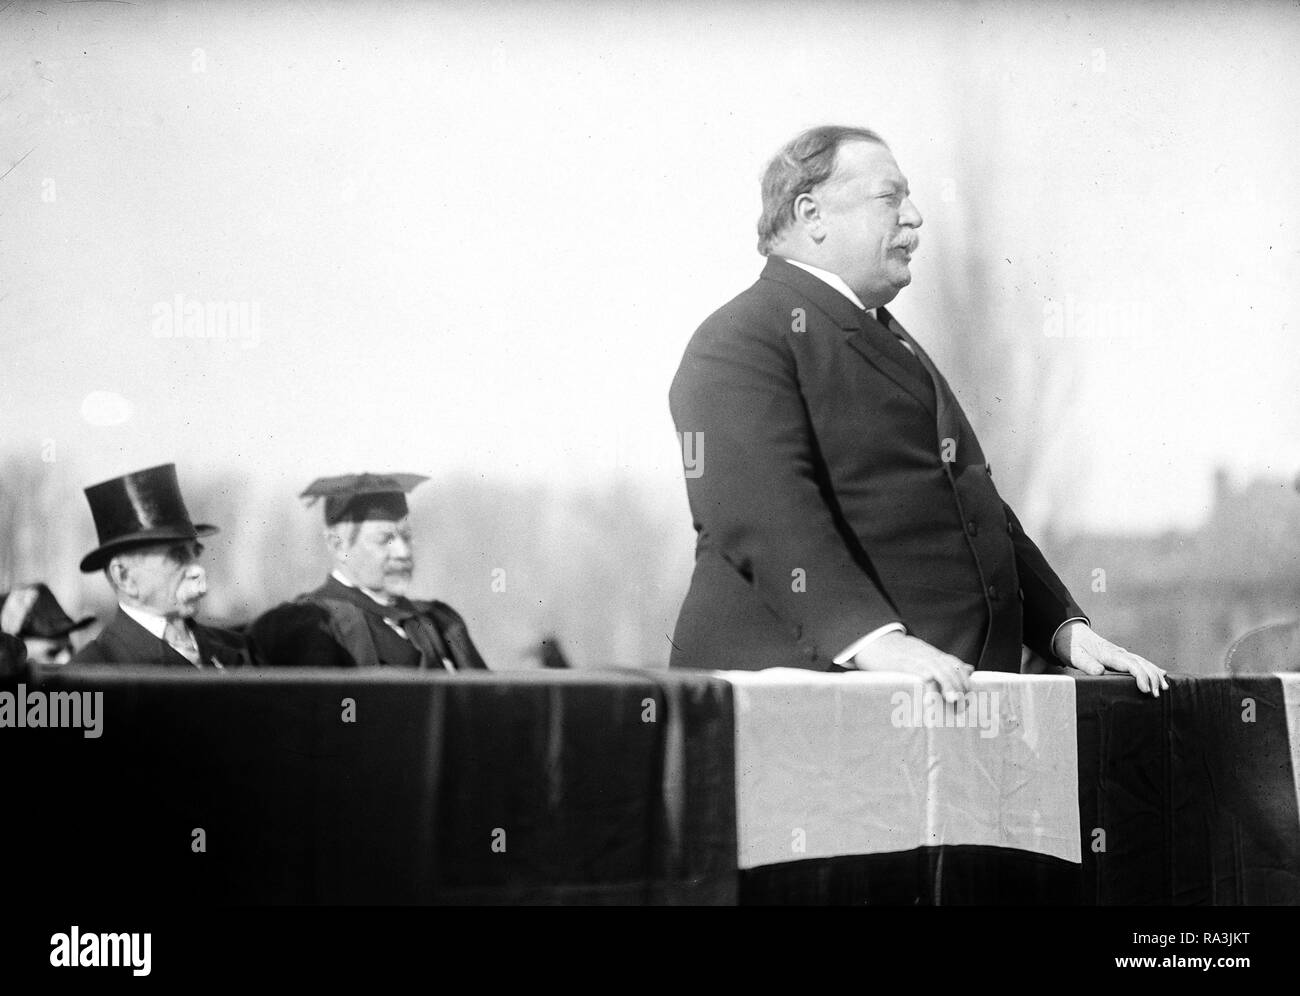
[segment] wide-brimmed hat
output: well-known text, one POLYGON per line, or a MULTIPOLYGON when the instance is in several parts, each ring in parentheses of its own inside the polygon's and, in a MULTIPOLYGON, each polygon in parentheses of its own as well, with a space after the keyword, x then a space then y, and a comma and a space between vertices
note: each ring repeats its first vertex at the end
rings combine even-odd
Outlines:
POLYGON ((88 573, 101 569, 113 556, 130 548, 198 538, 218 532, 215 526, 192 523, 180 492, 175 465, 170 463, 131 473, 88 487, 85 491, 96 527, 100 545, 84 557, 80 565, 81 572, 88 573))
MULTIPOLYGON (((69 617, 48 587, 43 582, 29 586, 36 594, 22 621, 20 631, 14 635, 25 638, 61 639, 92 624, 96 617, 91 614, 75 621, 69 617)), ((11 597, 20 597, 21 588, 9 593, 0 594, 0 614, 11 597)))

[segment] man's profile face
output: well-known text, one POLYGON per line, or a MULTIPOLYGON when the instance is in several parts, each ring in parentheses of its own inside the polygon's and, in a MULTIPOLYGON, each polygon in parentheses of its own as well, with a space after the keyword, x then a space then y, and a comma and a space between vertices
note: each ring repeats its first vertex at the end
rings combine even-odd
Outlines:
POLYGON ((413 574, 413 554, 409 521, 405 517, 398 521, 382 520, 367 520, 358 524, 355 540, 348 542, 349 524, 342 524, 341 532, 335 532, 331 545, 337 565, 343 574, 359 586, 395 597, 405 596, 413 574))
POLYGON ((197 562, 204 547, 196 539, 140 549, 123 556, 126 586, 124 590, 133 597, 140 606, 160 615, 190 618, 196 615, 207 589, 204 568, 197 562))
POLYGON ((833 175, 812 192, 818 204, 825 240, 821 246, 832 269, 854 290, 868 308, 888 303, 911 281, 910 258, 919 242, 916 232, 923 220, 911 201, 908 184, 888 148, 873 142, 855 141, 840 147, 833 175))

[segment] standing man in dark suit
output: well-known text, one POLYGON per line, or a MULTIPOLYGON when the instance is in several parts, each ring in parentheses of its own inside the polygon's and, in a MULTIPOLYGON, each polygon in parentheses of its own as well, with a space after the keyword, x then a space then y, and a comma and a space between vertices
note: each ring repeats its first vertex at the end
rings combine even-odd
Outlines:
POLYGON ((174 464, 165 464, 119 477, 85 489, 101 544, 81 561, 83 574, 102 570, 118 599, 119 611, 98 636, 74 655, 72 664, 140 664, 222 670, 252 663, 251 644, 237 633, 199 624, 195 617, 207 589, 205 570, 198 561, 203 549, 199 538, 219 531, 213 525, 193 525, 182 498, 174 464))
POLYGON ((764 172, 758 250, 769 259, 758 282, 709 317, 691 339, 670 391, 671 410, 682 441, 689 500, 698 536, 695 572, 673 635, 672 667, 757 669, 775 666, 908 672, 933 681, 951 701, 967 690, 973 668, 1019 672, 1023 643, 1044 657, 1096 675, 1108 670, 1131 673, 1144 693, 1166 688, 1163 670, 1099 637, 994 486, 987 461, 955 396, 924 350, 884 308, 911 279, 909 264, 922 220, 892 153, 878 135, 863 128, 823 127, 803 132, 779 152, 764 172))
POLYGON ((332 667, 384 666, 454 671, 487 669, 461 616, 444 602, 411 600, 406 596, 414 571, 412 540, 405 494, 428 478, 412 474, 362 474, 320 479, 312 483, 300 496, 313 501, 324 498, 325 538, 335 566, 322 586, 268 612, 253 623, 250 632, 269 665, 332 667))

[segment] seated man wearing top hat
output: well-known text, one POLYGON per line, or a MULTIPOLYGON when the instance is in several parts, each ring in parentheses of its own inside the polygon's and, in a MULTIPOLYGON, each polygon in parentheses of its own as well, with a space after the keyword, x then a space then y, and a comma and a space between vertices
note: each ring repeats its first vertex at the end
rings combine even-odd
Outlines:
POLYGON ((182 499, 174 464, 166 464, 119 477, 85 489, 101 545, 80 562, 83 574, 102 570, 116 594, 120 609, 98 636, 73 657, 73 664, 132 664, 184 666, 217 670, 253 663, 249 640, 234 632, 201 625, 194 618, 207 590, 205 572, 198 560, 203 548, 198 538, 218 532, 215 526, 193 524, 182 499))
POLYGON ((36 583, 0 595, 0 631, 17 637, 24 641, 28 661, 33 664, 59 666, 69 662, 74 654, 70 635, 92 624, 96 616, 87 616, 75 621, 68 616, 45 583, 36 583))
POLYGON ((411 474, 360 474, 316 480, 300 495, 310 502, 324 498, 325 538, 334 563, 333 571, 321 587, 268 611, 251 625, 250 633, 267 664, 324 667, 388 666, 452 671, 486 669, 461 616, 444 602, 407 599, 414 566, 406 494, 428 478, 411 474))

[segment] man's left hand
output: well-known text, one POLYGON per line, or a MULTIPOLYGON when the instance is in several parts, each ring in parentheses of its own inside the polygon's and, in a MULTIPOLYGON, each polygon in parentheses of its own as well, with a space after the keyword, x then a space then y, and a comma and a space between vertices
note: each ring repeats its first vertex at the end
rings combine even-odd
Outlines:
POLYGON ((1165 671, 1138 655, 1119 647, 1097 634, 1086 623, 1074 621, 1065 625, 1057 635, 1053 648, 1058 658, 1064 663, 1092 675, 1100 675, 1108 671, 1132 674, 1142 692, 1158 697, 1162 689, 1168 690, 1165 671))

